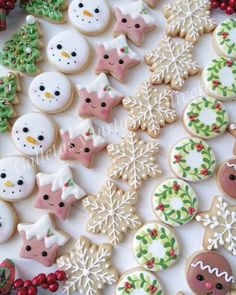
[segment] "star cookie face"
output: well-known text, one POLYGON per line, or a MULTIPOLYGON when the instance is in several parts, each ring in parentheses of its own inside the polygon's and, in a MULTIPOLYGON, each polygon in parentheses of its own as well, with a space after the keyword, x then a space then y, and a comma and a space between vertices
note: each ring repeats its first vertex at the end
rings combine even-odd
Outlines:
POLYGON ((150 81, 153 84, 160 84, 163 82, 170 85, 172 89, 179 90, 184 86, 184 80, 190 76, 195 75, 200 69, 199 65, 194 61, 192 56, 193 44, 189 42, 181 42, 181 43, 174 41, 169 37, 164 37, 157 48, 146 53, 145 56, 145 61, 150 67, 151 72, 150 81))
POLYGON ((163 11, 164 11, 164 15, 167 19, 167 35, 174 37, 178 35, 183 38, 193 43, 197 42, 201 34, 206 33, 213 31, 216 25, 214 20, 210 18, 210 10, 211 6, 209 0, 197 0, 193 1, 189 0, 184 1, 178 0, 173 0, 173 2, 164 6, 163 11))
POLYGON ((70 5, 68 9, 68 13, 69 19, 74 26, 81 32, 88 35, 96 35, 100 34, 105 31, 108 26, 110 22, 111 14, 109 6, 105 0, 95 0, 91 1, 87 0, 73 0, 70 5))
POLYGON ((58 218, 65 219, 67 218, 70 212, 71 206, 84 196, 86 195, 83 189, 75 183, 70 167, 66 166, 55 173, 50 174, 42 173, 37 173, 37 181, 39 189, 35 204, 35 207, 44 209, 48 209, 58 217, 58 218))
POLYGON ((62 160, 66 160, 70 159, 79 161, 83 166, 90 168, 92 164, 95 154, 99 152, 105 148, 107 144, 104 139, 100 136, 96 134, 93 126, 91 120, 86 119, 79 124, 72 128, 66 129, 61 129, 60 132, 62 140, 62 144, 60 150, 60 157, 62 160))
POLYGON ((96 48, 98 57, 98 61, 96 67, 96 73, 99 74, 102 72, 110 74, 115 78, 122 83, 124 81, 129 68, 133 67, 139 63, 139 58, 137 54, 129 48, 125 36, 121 35, 120 36, 110 41, 105 42, 97 44, 96 48))
POLYGON ((221 191, 227 196, 233 199, 236 199, 236 159, 234 158, 232 158, 222 163, 218 171, 217 178, 217 183, 221 191))
POLYGON ((104 289, 105 285, 111 285, 117 282, 119 277, 118 273, 115 268, 111 267, 112 246, 109 244, 103 244, 97 245, 90 242, 90 240, 83 236, 81 236, 70 253, 62 255, 61 257, 57 259, 57 265, 60 269, 64 270, 67 274, 67 279, 64 285, 64 293, 68 295, 72 294, 78 291, 82 294, 87 295, 101 295, 101 290, 104 289))
POLYGON ((112 159, 112 163, 108 170, 108 176, 114 179, 118 179, 120 178, 124 181, 126 181, 131 188, 135 190, 141 186, 143 181, 150 177, 155 177, 161 174, 161 170, 157 164, 155 160, 154 155, 158 153, 159 149, 159 146, 156 141, 144 142, 141 140, 135 132, 129 132, 126 136, 121 142, 120 144, 110 144, 107 148, 108 154, 112 159))
POLYGON ((101 73, 96 79, 89 84, 85 85, 77 85, 77 87, 80 99, 79 110, 79 116, 92 116, 97 117, 105 121, 110 121, 111 117, 112 108, 119 104, 123 96, 123 95, 113 88, 111 86, 105 74, 101 73))
POLYGON ((65 31, 57 34, 52 37, 48 44, 47 49, 47 54, 49 62, 58 70, 62 72, 70 74, 71 73, 76 73, 81 71, 85 69, 88 64, 90 50, 86 40, 79 33, 72 31, 65 31), (73 42, 70 41, 73 40, 73 42))
POLYGON ((13 202, 16 201, 21 200, 29 196, 33 192, 35 185, 35 178, 36 170, 33 166, 31 162, 25 158, 20 156, 10 156, 0 160, 0 197, 5 200, 13 202))
POLYGON ((134 191, 129 191, 125 192, 118 187, 111 181, 107 181, 104 185, 100 191, 97 196, 89 196, 83 200, 83 204, 85 208, 89 211, 90 215, 90 219, 87 224, 87 230, 92 233, 100 233, 108 235, 110 242, 114 245, 121 242, 123 238, 123 233, 127 232, 129 229, 133 230, 141 225, 141 221, 139 216, 135 214, 135 210, 134 206, 137 201, 137 195, 134 191))
POLYGON ((115 37, 122 34, 132 41, 136 46, 141 46, 143 42, 144 34, 156 28, 156 23, 155 19, 151 14, 149 10, 142 0, 139 0, 134 2, 115 7, 116 22, 115 26, 113 30, 113 34, 115 37))
POLYGON ((0 201, 0 244, 7 242, 12 235, 16 229, 16 222, 17 220, 15 211, 12 206, 10 206, 7 202, 3 201, 0 201))
POLYGON ((126 109, 129 110, 128 126, 129 130, 136 130, 140 127, 144 132, 146 129, 150 136, 155 138, 159 135, 161 131, 161 127, 164 127, 166 122, 171 123, 178 119, 175 111, 172 107, 172 90, 165 90, 160 92, 156 89, 148 82, 143 82, 140 86, 138 93, 134 96, 125 97, 123 100, 123 104, 126 109))
POLYGON ((208 294, 215 295, 226 295, 231 289, 232 284, 234 280, 231 267, 228 262, 223 255, 215 251, 201 251, 193 254, 189 260, 187 265, 186 272, 187 282, 191 289, 195 294, 204 295, 208 294))
POLYGON ((236 206, 231 206, 221 197, 214 197, 211 207, 209 211, 201 212, 196 216, 196 220, 205 227, 205 234, 203 243, 203 247, 208 250, 216 250, 221 247, 223 247, 233 254, 235 257, 236 255, 236 206))

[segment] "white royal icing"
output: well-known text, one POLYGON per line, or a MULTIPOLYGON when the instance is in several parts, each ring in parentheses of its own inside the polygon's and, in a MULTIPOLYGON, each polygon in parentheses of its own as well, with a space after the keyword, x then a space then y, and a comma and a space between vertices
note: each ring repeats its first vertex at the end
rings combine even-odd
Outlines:
POLYGON ((14 214, 13 208, 10 207, 10 205, 3 201, 0 201, 0 243, 4 243, 5 242, 10 238, 13 233, 15 229, 15 218, 16 218, 14 214))
POLYGON ((58 70, 63 72, 70 73, 76 72, 82 70, 88 62, 89 54, 89 47, 86 41, 80 33, 70 30, 64 31, 57 34, 52 37, 48 44, 47 49, 47 55, 49 60, 58 70))
POLYGON ((34 106, 40 110, 47 112, 55 112, 59 111, 65 107, 71 99, 72 89, 70 81, 62 74, 58 72, 46 72, 39 75, 33 79, 30 85, 29 90, 29 96, 34 106))
POLYGON ((236 124, 232 123, 232 125, 231 123, 229 127, 234 130, 236 129, 236 124))
POLYGON ((49 216, 50 215, 44 215, 36 222, 32 224, 18 224, 17 228, 19 232, 24 231, 26 236, 26 240, 30 240, 34 238, 38 240, 44 240, 44 243, 46 248, 50 248, 56 244, 56 245, 63 246, 68 240, 68 236, 67 236, 61 233, 63 232, 56 231, 49 216))
POLYGON ((26 18, 26 23, 30 25, 31 25, 35 24, 36 20, 34 16, 32 15, 28 15, 26 18))
POLYGON ((77 87, 79 90, 83 90, 84 89, 88 92, 90 93, 97 92, 98 96, 99 99, 103 99, 107 93, 108 93, 111 98, 113 99, 123 96, 118 91, 111 87, 109 81, 107 77, 104 73, 102 73, 98 76, 97 76, 95 80, 94 80, 90 83, 86 85, 77 85, 77 87), (105 91, 105 87, 109 87, 109 91, 105 91))
POLYGON ((85 191, 78 185, 74 182, 72 173, 70 167, 66 166, 58 171, 58 172, 52 174, 40 173, 37 174, 37 178, 40 186, 45 186, 51 184, 51 190, 54 192, 61 188, 62 190, 61 199, 64 201, 71 196, 79 200, 80 199, 84 196, 86 195, 85 191), (65 184, 68 180, 72 180, 73 181, 73 185, 71 185, 65 186, 65 184))
POLYGON ((228 162, 226 163, 227 167, 232 168, 235 170, 236 170, 236 164, 230 163, 228 162))

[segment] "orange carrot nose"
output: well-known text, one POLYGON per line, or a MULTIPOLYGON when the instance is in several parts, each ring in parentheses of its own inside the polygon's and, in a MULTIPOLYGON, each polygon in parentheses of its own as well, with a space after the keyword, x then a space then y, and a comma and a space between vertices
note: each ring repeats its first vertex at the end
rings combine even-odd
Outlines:
POLYGON ((37 143, 36 139, 30 136, 27 136, 26 140, 30 143, 36 145, 37 143))
POLYGON ((70 56, 67 52, 63 51, 62 50, 61 55, 66 58, 70 58, 70 56))
POLYGON ((85 16, 92 17, 93 15, 90 11, 86 10, 84 10, 83 13, 85 16))

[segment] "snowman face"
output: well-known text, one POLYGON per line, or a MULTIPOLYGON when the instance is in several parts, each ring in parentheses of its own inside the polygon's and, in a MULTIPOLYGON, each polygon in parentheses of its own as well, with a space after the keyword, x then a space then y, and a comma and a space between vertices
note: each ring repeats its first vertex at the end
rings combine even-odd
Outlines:
POLYGON ((80 71, 85 67, 88 61, 89 55, 89 48, 87 43, 83 37, 79 33, 72 31, 65 31, 56 35, 49 41, 47 49, 47 53, 49 61, 59 70, 66 73, 72 73, 80 71))
POLYGON ((48 150, 53 144, 55 140, 56 136, 56 131, 54 126, 51 120, 46 116, 40 113, 30 113, 20 117, 13 126, 12 131, 12 137, 15 145, 17 149, 25 155, 34 156, 42 154, 48 150))
POLYGON ((35 184, 35 170, 33 166, 24 157, 16 156, 11 156, 0 160, 0 197, 7 201, 15 201, 20 200, 30 195, 34 188, 35 184))
POLYGON ((13 233, 15 229, 15 214, 13 210, 6 202, 2 201, 0 201, 0 243, 4 243, 5 242, 10 238, 13 233))
POLYGON ((82 32, 86 34, 94 34, 99 33, 104 31, 108 24, 110 19, 110 10, 108 5, 105 0, 75 0, 70 4, 68 12, 70 20, 75 27, 82 32))
POLYGON ((29 91, 29 95, 34 106, 41 110, 45 112, 51 113, 60 111, 60 110, 64 109, 69 102, 71 97, 71 91, 72 93, 71 85, 69 81, 63 74, 56 72, 47 72, 41 74, 34 78, 30 86, 29 91))

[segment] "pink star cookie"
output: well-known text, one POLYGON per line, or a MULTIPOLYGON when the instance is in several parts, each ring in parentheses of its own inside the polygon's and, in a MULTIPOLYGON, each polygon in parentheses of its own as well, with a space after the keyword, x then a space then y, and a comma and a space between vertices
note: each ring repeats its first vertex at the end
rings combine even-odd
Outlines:
POLYGON ((126 39, 124 35, 120 35, 120 36, 110 41, 105 42, 97 44, 96 48, 98 56, 98 61, 96 67, 96 73, 99 74, 102 72, 110 74, 120 82, 123 83, 126 77, 129 68, 133 67, 139 63, 139 58, 137 54, 129 48, 126 39))
POLYGON ((93 116, 101 119, 108 122, 111 118, 112 108, 119 104, 123 97, 123 95, 110 86, 109 82, 105 74, 101 73, 95 80, 90 83, 86 85, 77 85, 77 87, 80 99, 79 110, 79 115, 84 117, 89 116, 93 116))

